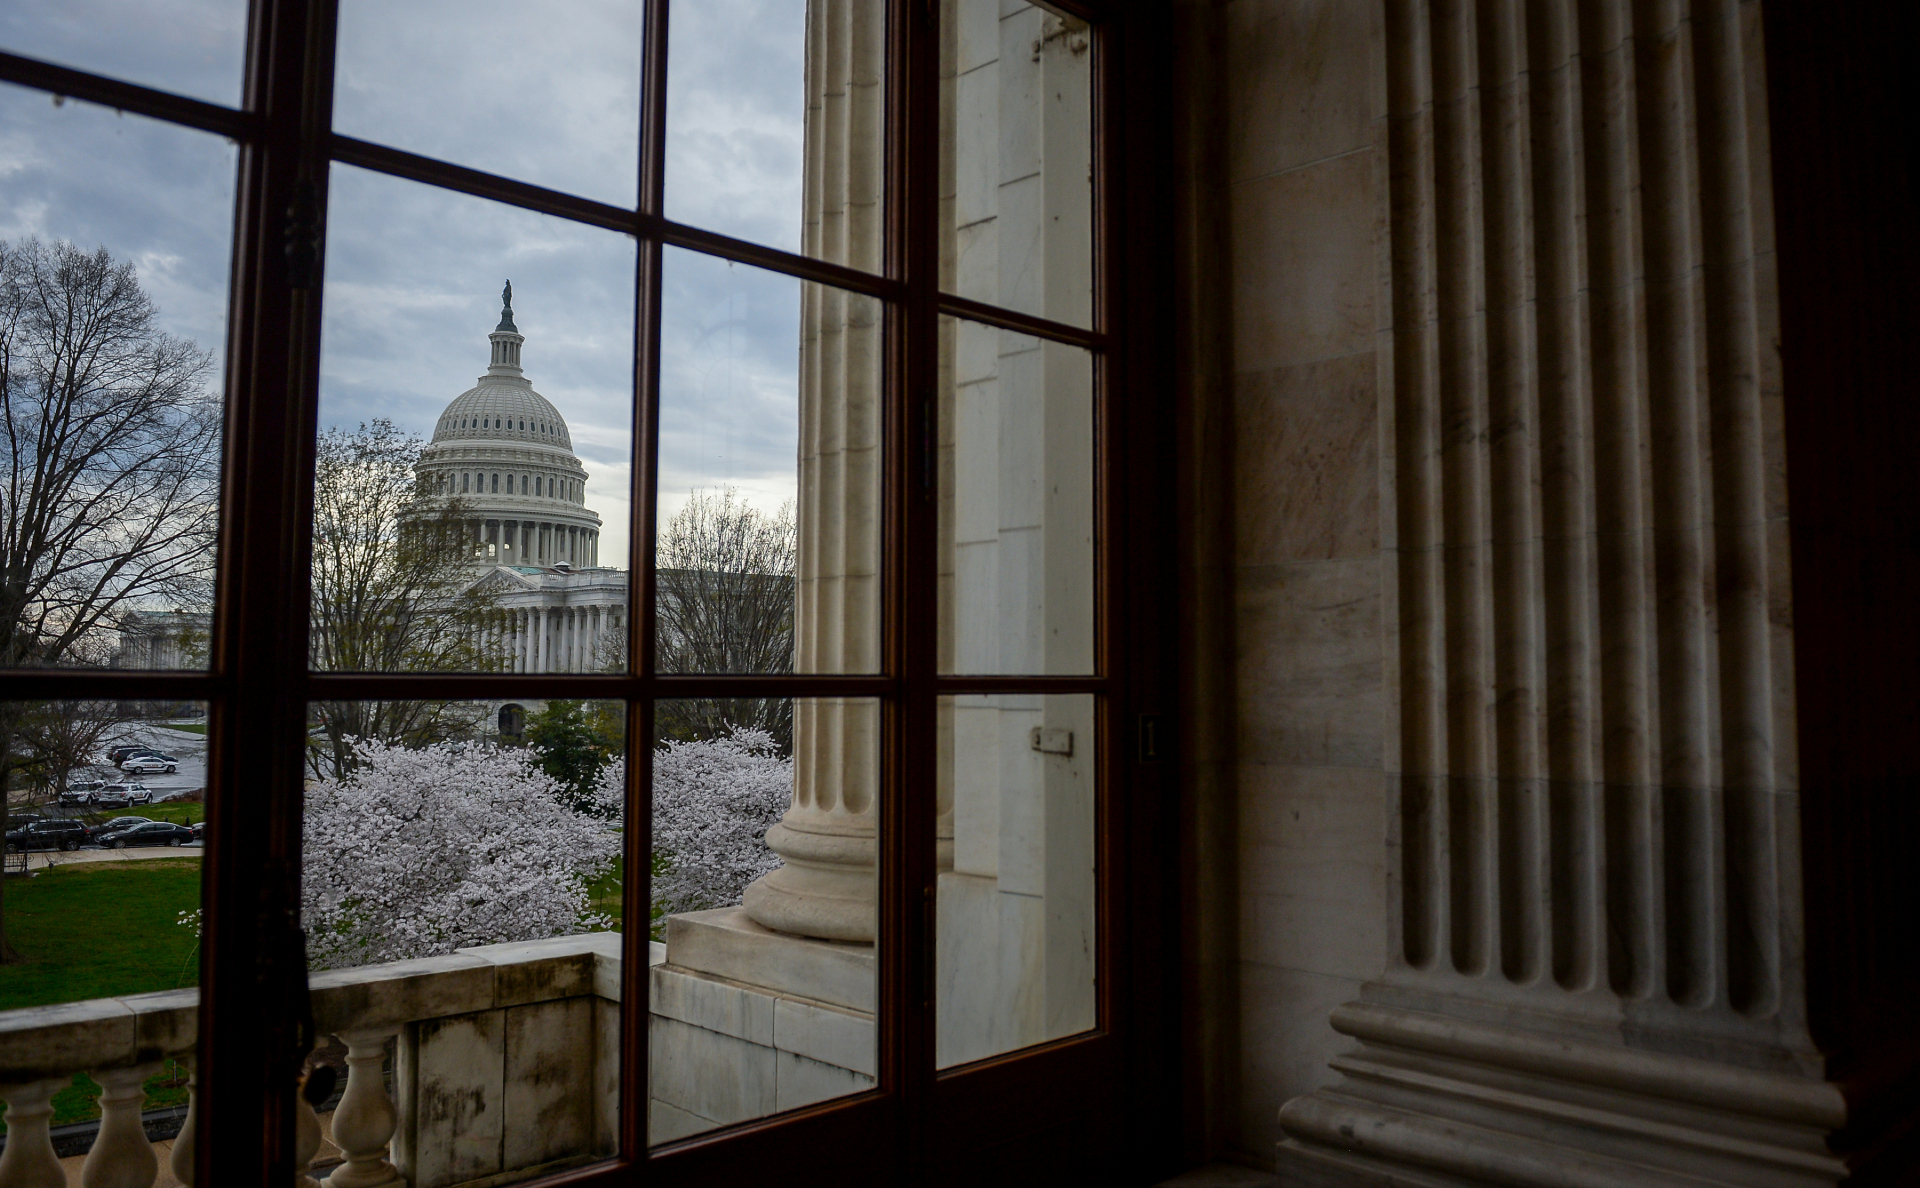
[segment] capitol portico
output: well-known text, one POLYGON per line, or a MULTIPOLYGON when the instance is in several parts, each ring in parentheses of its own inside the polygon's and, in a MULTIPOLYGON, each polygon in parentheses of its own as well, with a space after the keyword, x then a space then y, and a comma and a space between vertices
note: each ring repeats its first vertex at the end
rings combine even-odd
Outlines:
POLYGON ((625 572, 598 566, 600 517, 583 502, 588 472, 573 452, 568 425, 555 407, 531 386, 521 367, 522 336, 514 323, 510 284, 503 290, 501 319, 489 337, 492 353, 486 373, 445 408, 415 469, 431 501, 457 502, 460 516, 469 524, 478 574, 471 589, 488 593, 499 610, 484 646, 511 672, 586 672, 606 668, 619 646, 628 613, 625 572))

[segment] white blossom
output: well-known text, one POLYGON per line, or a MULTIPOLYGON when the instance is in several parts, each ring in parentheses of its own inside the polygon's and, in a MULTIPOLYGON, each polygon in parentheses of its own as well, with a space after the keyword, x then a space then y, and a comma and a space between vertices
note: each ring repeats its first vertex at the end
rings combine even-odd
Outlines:
MULTIPOLYGON (((782 864, 764 843, 765 834, 791 803, 793 762, 780 756, 772 736, 760 729, 734 727, 728 734, 708 740, 666 742, 653 755, 653 850, 655 857, 652 897, 655 910, 677 913, 738 904, 746 885, 782 864)), ((617 805, 624 778, 624 762, 615 762, 602 772, 599 797, 617 805)))
POLYGON ((411 749, 363 740, 353 746, 353 767, 340 777, 311 781, 307 787, 302 915, 313 969, 337 968, 444 954, 462 947, 565 935, 613 924, 592 912, 586 884, 607 870, 619 850, 618 834, 601 821, 575 812, 562 801, 560 784, 536 768, 525 751, 439 745, 411 749))

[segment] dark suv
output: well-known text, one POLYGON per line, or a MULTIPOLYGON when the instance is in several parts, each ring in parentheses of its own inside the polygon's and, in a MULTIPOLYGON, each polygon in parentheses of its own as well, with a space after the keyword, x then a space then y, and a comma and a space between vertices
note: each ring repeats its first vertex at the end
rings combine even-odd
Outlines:
POLYGON ((31 822, 18 829, 7 832, 5 839, 6 852, 13 853, 23 850, 44 849, 58 849, 70 851, 89 840, 86 827, 79 820, 49 818, 31 822))

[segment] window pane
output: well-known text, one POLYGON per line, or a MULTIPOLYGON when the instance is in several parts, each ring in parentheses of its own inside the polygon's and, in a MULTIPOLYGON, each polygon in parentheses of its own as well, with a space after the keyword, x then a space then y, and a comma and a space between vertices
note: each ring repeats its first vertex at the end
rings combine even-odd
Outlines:
POLYGON ((564 7, 564 18, 550 6, 501 0, 421 0, 403 5, 376 0, 341 0, 333 126, 341 133, 611 203, 632 207, 637 193, 640 75, 643 3, 639 0, 579 0, 564 7))
MULTIPOLYGON (((393 1162, 413 1184, 502 1183, 610 1157, 618 1139, 623 796, 626 758, 625 703, 523 700, 324 702, 310 706, 301 909, 308 945, 314 1015, 322 1040, 308 1064, 367 1078, 409 1123, 394 1139, 393 1162)), ((342 1158, 328 1143, 314 1163, 317 1175, 342 1158)))
POLYGON ((880 304, 872 299, 691 252, 668 248, 664 264, 660 428, 656 667, 662 672, 873 672, 879 667, 880 304))
POLYGON ((885 4, 882 0, 710 0, 675 7, 671 14, 665 187, 666 213, 673 219, 779 248, 876 272, 882 263, 885 4))
POLYGON ((634 243, 626 236, 341 166, 334 170, 329 225, 313 563, 313 665, 348 671, 612 671, 624 668, 627 601, 634 243))
POLYGON ((0 141, 9 147, 0 179, 0 331, 9 345, 0 436, 0 554, 22 583, 0 607, 0 666, 203 668, 207 666, 219 492, 222 375, 236 152, 225 139, 19 88, 0 85, 0 141))
POLYGON ((1039 7, 992 0, 950 0, 949 19, 943 23, 942 116, 942 196, 950 212, 943 220, 950 236, 941 246, 942 289, 965 297, 1072 324, 1092 324, 1091 86, 1091 32, 1083 21, 1039 7))
POLYGON ((198 702, 0 701, 0 787, 5 793, 6 843, 0 889, 0 944, 19 960, 0 963, 0 1070, 35 1070, 33 1083, 0 1085, 10 1124, 49 1108, 56 1127, 98 1118, 103 1087, 116 1094, 140 1091, 142 1108, 172 1114, 148 1114, 150 1134, 167 1138, 177 1131, 187 1099, 187 1068, 196 1034, 207 727, 206 707, 198 702), (139 1048, 133 1027, 89 1026, 89 1022, 124 1019, 129 1011, 138 1017, 139 1048), (68 1003, 53 1019, 35 1008, 68 1003))
POLYGON ((1084 674, 1092 671, 1094 601, 1092 356, 1085 350, 954 318, 941 318, 939 339, 944 382, 940 390, 941 672, 977 674, 1084 674))
POLYGON ((1090 695, 996 695, 942 697, 939 709, 941 826, 951 841, 951 866, 939 874, 937 901, 937 1066, 944 1068, 1083 1032, 1095 1026, 1095 850, 1097 751, 1094 698, 1090 695))
POLYGON ((238 106, 242 95, 248 5, 242 0, 175 0, 163 5, 141 0, 11 0, 0 8, 0 48, 59 64, 225 105, 238 106))
POLYGON ((654 922, 649 999, 649 1136, 657 1144, 869 1089, 875 1085, 878 702, 866 699, 805 699, 794 701, 662 701, 655 708, 659 740, 653 758, 652 914, 654 922))

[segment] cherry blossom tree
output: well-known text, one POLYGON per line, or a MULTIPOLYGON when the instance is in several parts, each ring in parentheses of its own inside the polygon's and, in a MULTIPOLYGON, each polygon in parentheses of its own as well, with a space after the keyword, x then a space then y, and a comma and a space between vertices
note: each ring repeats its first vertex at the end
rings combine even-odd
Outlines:
POLYGON ((561 785, 534 765, 527 751, 441 744, 410 748, 363 739, 353 744, 353 758, 336 776, 309 782, 305 816, 305 865, 302 912, 313 969, 337 968, 444 954, 469 946, 566 935, 614 925, 592 911, 587 884, 608 870, 619 851, 619 836, 604 819, 570 808, 561 785))
MULTIPOLYGON (((793 762, 781 756, 772 734, 757 728, 733 727, 717 738, 666 742, 655 751, 653 763, 653 848, 655 856, 652 894, 654 914, 671 914, 739 904, 746 885, 781 864, 763 840, 767 829, 779 820, 792 799, 793 762)), ((610 764, 600 773, 599 800, 617 806, 624 781, 623 759, 610 764)))

